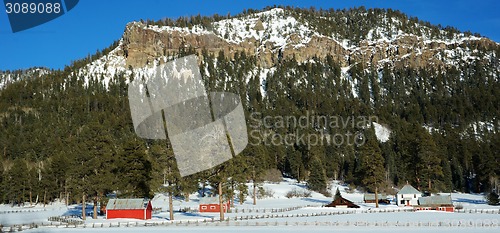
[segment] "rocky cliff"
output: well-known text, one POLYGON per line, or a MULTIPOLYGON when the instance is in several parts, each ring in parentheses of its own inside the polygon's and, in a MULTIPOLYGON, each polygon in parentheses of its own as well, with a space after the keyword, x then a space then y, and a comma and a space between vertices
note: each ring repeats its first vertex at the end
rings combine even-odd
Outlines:
POLYGON ((177 52, 181 47, 191 47, 200 52, 204 49, 216 55, 222 50, 226 56, 233 57, 234 53, 244 51, 249 55, 256 55, 261 66, 265 68, 273 67, 282 59, 294 57, 299 62, 305 62, 314 57, 325 58, 328 54, 345 66, 360 62, 365 63, 367 67, 380 67, 386 64, 399 68, 404 67, 420 68, 431 66, 450 66, 479 59, 478 50, 492 50, 498 48, 498 44, 486 38, 462 35, 448 40, 435 40, 402 32, 387 38, 367 38, 354 45, 349 45, 344 38, 335 38, 331 36, 319 34, 300 21, 287 14, 281 9, 277 8, 272 10, 238 18, 227 19, 212 23, 212 28, 208 29, 200 26, 186 28, 149 25, 139 22, 133 22, 128 24, 123 35, 118 54, 126 58, 126 66, 141 67, 170 54, 177 52))

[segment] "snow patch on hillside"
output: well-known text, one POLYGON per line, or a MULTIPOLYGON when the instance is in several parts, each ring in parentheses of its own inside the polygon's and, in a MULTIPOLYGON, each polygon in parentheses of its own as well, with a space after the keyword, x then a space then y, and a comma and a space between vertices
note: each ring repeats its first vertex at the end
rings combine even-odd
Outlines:
POLYGON ((373 124, 376 136, 378 140, 378 141, 383 142, 387 142, 389 139, 391 134, 391 130, 388 128, 376 122, 373 122, 373 124))
POLYGON ((352 95, 356 98, 358 97, 358 92, 356 87, 357 85, 357 80, 354 80, 349 72, 353 65, 345 67, 343 67, 341 69, 341 78, 342 78, 344 82, 348 82, 349 83, 351 87, 351 91, 352 95))
POLYGON ((276 69, 276 68, 272 67, 274 68, 266 69, 262 69, 259 75, 260 89, 262 97, 265 97, 267 94, 266 85, 266 81, 268 76, 273 74, 276 69))
POLYGON ((121 50, 122 40, 120 40, 118 46, 106 55, 88 64, 83 68, 77 71, 77 75, 81 77, 85 77, 84 84, 85 82, 85 86, 88 86, 91 79, 98 78, 107 88, 111 80, 114 76, 119 74, 123 74, 127 77, 131 76, 132 71, 126 68, 126 58, 118 54, 121 50))
POLYGON ((27 78, 40 77, 48 74, 52 72, 51 71, 47 69, 43 68, 31 68, 29 69, 20 71, 12 72, 1 72, 0 70, 0 90, 6 87, 8 84, 22 80, 25 78, 27 78))

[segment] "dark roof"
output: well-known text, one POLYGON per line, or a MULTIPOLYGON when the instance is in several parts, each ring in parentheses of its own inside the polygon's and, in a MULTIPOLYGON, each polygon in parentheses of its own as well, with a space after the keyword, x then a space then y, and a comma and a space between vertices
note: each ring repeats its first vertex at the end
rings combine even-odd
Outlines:
POLYGON ((433 196, 419 197, 418 200, 418 204, 421 206, 451 206, 453 205, 451 197, 451 195, 436 195, 438 196, 433 196))
POLYGON ((347 206, 349 208, 360 208, 359 206, 353 203, 353 202, 342 197, 335 199, 334 201, 324 207, 332 207, 343 206, 347 206))
MULTIPOLYGON (((375 194, 373 193, 365 193, 363 199, 366 200, 375 200, 375 194)), ((378 198, 379 200, 384 199, 388 199, 387 195, 385 194, 378 194, 378 198)))
POLYGON ((142 199, 110 199, 106 207, 107 210, 136 209, 145 209, 149 203, 150 202, 146 202, 142 199))
POLYGON ((412 186, 408 184, 404 186, 397 194, 421 194, 421 192, 416 189, 412 186))

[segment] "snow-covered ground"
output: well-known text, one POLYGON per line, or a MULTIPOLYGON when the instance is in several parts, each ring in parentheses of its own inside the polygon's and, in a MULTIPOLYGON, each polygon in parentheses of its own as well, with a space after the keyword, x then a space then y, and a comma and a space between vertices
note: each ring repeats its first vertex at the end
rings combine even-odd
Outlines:
MULTIPOLYGON (((68 218, 77 224, 57 226, 61 222, 49 222, 49 217, 78 215, 82 210, 76 205, 66 207, 63 203, 55 203, 45 206, 37 206, 28 208, 0 205, 0 223, 5 226, 3 230, 8 231, 12 225, 24 224, 23 230, 29 230, 35 232, 65 232, 69 231, 82 232, 114 232, 163 231, 167 228, 179 232, 192 232, 202 230, 206 232, 232 232, 236 231, 253 232, 303 232, 309 230, 316 232, 323 232, 335 230, 354 232, 389 232, 403 230, 409 232, 434 231, 472 232, 498 232, 500 228, 500 207, 486 205, 483 195, 454 193, 451 194, 455 205, 460 204, 464 209, 459 213, 451 213, 431 211, 422 211, 414 212, 409 208, 400 208, 395 205, 381 205, 378 209, 372 204, 363 204, 363 194, 337 182, 333 182, 329 185, 333 194, 338 187, 344 197, 359 205, 359 209, 328 208, 323 206, 332 201, 332 197, 328 197, 312 191, 310 197, 296 198, 287 198, 286 194, 290 191, 295 190, 299 192, 307 191, 305 183, 299 183, 291 179, 285 179, 279 183, 265 183, 261 186, 272 194, 272 197, 257 200, 257 205, 253 205, 251 197, 247 197, 242 205, 237 200, 230 213, 225 214, 226 221, 219 223, 219 213, 201 213, 197 212, 200 197, 197 193, 190 196, 190 200, 186 202, 180 199, 174 200, 174 221, 169 221, 168 204, 168 197, 162 194, 157 194, 152 200, 153 207, 162 209, 154 213, 152 220, 118 219, 107 220, 103 216, 96 219, 88 218, 84 222, 78 217, 68 218), (30 223, 35 223, 39 228, 29 229, 30 223), (189 208, 194 211, 182 212, 178 210, 189 208)), ((248 183, 249 192, 252 188, 252 184, 248 183)), ((18 230, 19 226, 11 229, 18 230)), ((89 210, 93 207, 89 205, 89 210)))

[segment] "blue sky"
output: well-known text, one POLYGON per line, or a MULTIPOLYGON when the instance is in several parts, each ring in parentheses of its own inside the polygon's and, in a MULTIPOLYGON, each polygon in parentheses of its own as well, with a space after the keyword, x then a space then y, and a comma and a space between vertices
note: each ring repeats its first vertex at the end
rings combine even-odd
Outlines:
POLYGON ((301 7, 332 8, 338 9, 362 6, 369 8, 390 8, 399 10, 411 16, 415 16, 432 24, 451 25, 463 31, 477 32, 500 43, 500 2, 496 0, 478 0, 474 1, 460 0, 431 1, 425 0, 324 0, 305 1, 293 0, 272 1, 256 0, 208 0, 186 1, 148 0, 81 0, 75 8, 59 18, 34 28, 15 33, 11 31, 4 5, 0 5, 0 70, 9 70, 29 68, 34 66, 61 69, 73 61, 84 57, 108 46, 114 41, 120 38, 127 23, 134 20, 145 19, 152 19, 156 20, 167 17, 174 18, 199 14, 210 15, 216 13, 224 15, 228 13, 235 14, 249 8, 260 9, 266 6, 279 5, 288 5, 301 7))

